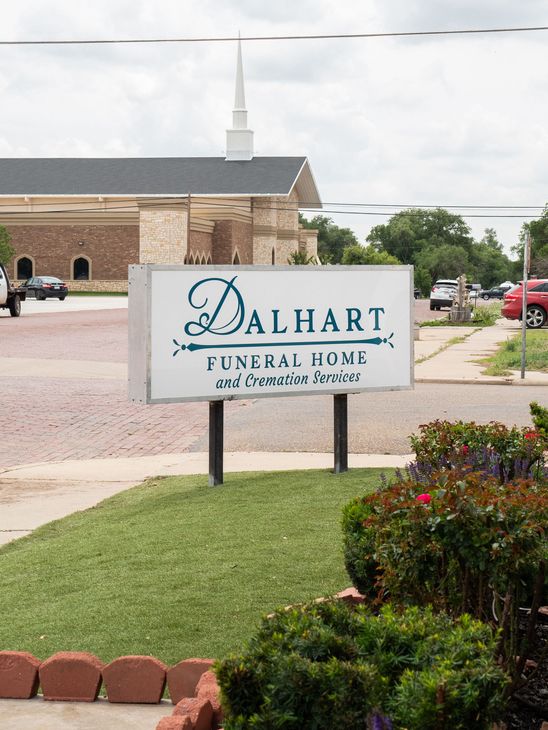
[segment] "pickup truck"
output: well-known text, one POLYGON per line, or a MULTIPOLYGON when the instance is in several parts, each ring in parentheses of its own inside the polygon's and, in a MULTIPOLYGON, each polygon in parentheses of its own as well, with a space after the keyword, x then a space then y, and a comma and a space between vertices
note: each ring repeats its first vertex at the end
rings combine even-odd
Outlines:
POLYGON ((26 300, 26 291, 12 285, 4 265, 0 262, 0 308, 8 308, 12 317, 19 317, 21 310, 21 301, 26 300))

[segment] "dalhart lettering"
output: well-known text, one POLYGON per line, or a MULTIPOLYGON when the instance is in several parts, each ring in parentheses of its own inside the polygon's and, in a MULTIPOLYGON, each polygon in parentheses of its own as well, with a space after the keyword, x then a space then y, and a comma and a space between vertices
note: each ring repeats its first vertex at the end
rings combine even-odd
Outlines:
POLYGON ((207 333, 222 336, 231 335, 238 332, 245 335, 278 335, 290 333, 348 333, 381 330, 381 318, 385 313, 384 307, 347 307, 336 310, 330 307, 320 309, 312 308, 293 308, 284 313, 278 308, 267 309, 260 312, 254 308, 247 313, 244 298, 235 283, 237 276, 229 280, 218 277, 210 277, 199 281, 189 290, 188 301, 192 308, 201 312, 196 320, 189 321, 185 324, 184 332, 193 338, 207 333))

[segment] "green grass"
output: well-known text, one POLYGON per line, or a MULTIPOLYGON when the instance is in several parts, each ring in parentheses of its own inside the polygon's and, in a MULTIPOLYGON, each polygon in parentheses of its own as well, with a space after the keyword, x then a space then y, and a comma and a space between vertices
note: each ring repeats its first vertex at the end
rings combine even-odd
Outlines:
POLYGON ((251 635, 262 614, 277 607, 333 593, 351 584, 342 565, 341 507, 354 496, 378 486, 380 470, 356 470, 337 476, 325 471, 229 474, 223 487, 209 488, 203 476, 157 478, 107 500, 94 508, 51 523, 0 549, 0 650, 28 650, 42 659, 59 650, 90 651, 106 661, 125 654, 151 654, 170 664, 191 656, 218 657, 238 648, 251 635))
MULTIPOLYGON (((511 370, 521 370, 521 333, 503 343, 498 351, 488 358, 480 361, 487 366, 484 373, 488 375, 499 376, 509 375, 511 370)), ((548 372, 548 331, 536 331, 528 330, 526 334, 526 370, 548 372)))
POLYGON ((451 321, 448 319, 442 319, 428 320, 420 323, 420 327, 438 327, 442 326, 455 327, 470 327, 481 328, 494 325, 496 321, 501 315, 502 302, 492 302, 483 306, 475 306, 473 310, 473 319, 467 322, 451 321))

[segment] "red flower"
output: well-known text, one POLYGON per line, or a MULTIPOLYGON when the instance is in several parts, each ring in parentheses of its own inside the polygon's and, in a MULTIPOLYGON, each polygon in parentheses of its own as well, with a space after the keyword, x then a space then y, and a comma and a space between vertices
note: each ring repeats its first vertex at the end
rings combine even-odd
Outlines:
POLYGON ((467 446, 466 444, 462 446, 462 453, 465 457, 468 454, 469 450, 468 444, 467 446))
POLYGON ((424 494, 421 494, 416 497, 416 501, 417 501, 423 504, 429 504, 431 501, 431 495, 427 493, 422 493, 424 494))
POLYGON ((525 433, 525 438, 528 439, 534 440, 534 439, 538 438, 538 434, 534 431, 530 431, 530 432, 525 433))

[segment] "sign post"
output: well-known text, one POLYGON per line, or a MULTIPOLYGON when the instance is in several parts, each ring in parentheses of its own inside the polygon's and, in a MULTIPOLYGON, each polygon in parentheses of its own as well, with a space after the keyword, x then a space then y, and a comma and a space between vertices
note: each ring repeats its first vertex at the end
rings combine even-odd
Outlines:
POLYGON ((334 395, 334 473, 339 474, 348 471, 348 394, 334 395))
POLYGON ((223 401, 236 399, 321 394, 334 396, 334 471, 339 474, 348 470, 348 393, 409 389, 413 388, 413 271, 411 266, 288 266, 278 267, 134 265, 129 271, 129 396, 132 401, 146 404, 209 401, 209 484, 214 485, 223 483, 223 401))
POLYGON ((529 231, 527 231, 524 247, 523 273, 522 309, 521 348, 521 379, 525 379, 526 361, 526 330, 527 308, 527 298, 528 278, 530 267, 530 262, 531 240, 529 231))
POLYGON ((224 401, 209 401, 209 486, 216 486, 222 484, 224 479, 223 472, 224 431, 224 401))

